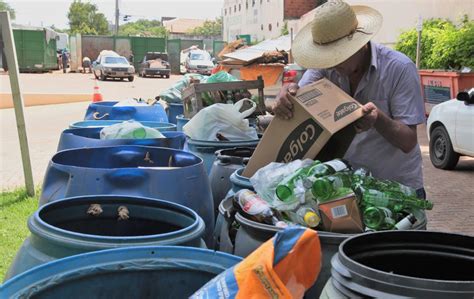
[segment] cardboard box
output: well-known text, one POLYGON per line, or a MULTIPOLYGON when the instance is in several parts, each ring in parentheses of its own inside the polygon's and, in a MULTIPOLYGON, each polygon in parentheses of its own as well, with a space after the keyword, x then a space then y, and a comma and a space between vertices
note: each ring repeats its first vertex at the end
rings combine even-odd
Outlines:
POLYGON ((323 79, 299 89, 296 96, 290 98, 293 104, 293 117, 289 120, 274 118, 267 129, 243 172, 243 176, 250 177, 259 169, 271 162, 283 162, 287 163, 297 159, 309 158, 324 161, 343 156, 355 135, 355 128, 351 124, 363 116, 361 105, 355 100, 327 79, 323 79))
POLYGON ((355 194, 351 194, 342 198, 323 203, 319 205, 320 214, 323 225, 325 231, 340 233, 357 233, 364 232, 364 227, 355 194))

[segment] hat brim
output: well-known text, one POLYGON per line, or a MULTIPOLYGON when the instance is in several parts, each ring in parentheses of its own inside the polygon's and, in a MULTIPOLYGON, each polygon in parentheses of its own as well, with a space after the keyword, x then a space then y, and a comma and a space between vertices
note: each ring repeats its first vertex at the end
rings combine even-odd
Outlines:
POLYGON ((355 13, 358 21, 358 30, 351 36, 345 37, 330 43, 320 45, 313 42, 312 31, 312 22, 306 25, 296 36, 292 46, 292 54, 296 63, 305 68, 331 68, 343 62, 352 56, 368 42, 371 40, 381 27, 383 18, 381 14, 375 9, 365 6, 351 6, 355 13))

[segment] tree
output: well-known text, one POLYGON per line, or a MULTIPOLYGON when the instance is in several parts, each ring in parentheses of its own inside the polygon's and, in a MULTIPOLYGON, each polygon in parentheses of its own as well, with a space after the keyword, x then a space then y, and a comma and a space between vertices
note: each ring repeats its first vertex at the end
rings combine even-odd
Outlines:
POLYGON ((285 21, 284 24, 281 29, 281 34, 282 36, 287 35, 289 34, 288 23, 289 22, 285 21))
POLYGON ((165 27, 162 26, 160 21, 156 20, 139 19, 135 22, 130 22, 119 27, 119 35, 134 36, 147 36, 160 37, 164 37, 168 36, 168 32, 165 27))
MULTIPOLYGON (((435 19, 425 20, 423 23, 422 35, 420 68, 437 69, 458 69, 464 66, 474 68, 474 21, 470 20, 466 17, 460 23, 458 26, 449 20, 435 19)), ((404 32, 400 35, 396 44, 395 49, 403 53, 409 57, 414 61, 416 58, 417 32, 414 28, 404 32)))
POLYGON ((194 35, 213 36, 217 36, 222 35, 222 17, 220 17, 213 21, 211 20, 207 20, 202 24, 204 25, 195 28, 191 30, 186 34, 190 35, 194 35))
POLYGON ((104 15, 104 14, 98 12, 98 7, 94 4, 88 3, 84 3, 79 0, 74 0, 74 2, 70 5, 68 15, 70 29, 69 33, 74 34, 78 33, 87 35, 105 35, 109 33, 108 27, 108 23, 104 15))
POLYGON ((15 10, 7 3, 3 0, 0 0, 0 11, 9 11, 10 13, 10 17, 13 21, 14 20, 16 16, 15 14, 15 10))

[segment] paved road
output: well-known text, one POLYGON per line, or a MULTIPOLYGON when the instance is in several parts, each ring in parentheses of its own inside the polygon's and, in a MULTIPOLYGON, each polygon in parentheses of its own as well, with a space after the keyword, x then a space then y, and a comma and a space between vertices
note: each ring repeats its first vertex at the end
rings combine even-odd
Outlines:
MULTIPOLYGON (((474 235, 474 170, 474 158, 462 157, 455 171, 445 171, 434 168, 429 160, 428 143, 424 126, 418 130, 419 139, 423 155, 423 171, 428 198, 436 203, 434 209, 428 213, 429 229, 434 230, 457 232, 474 235)), ((42 180, 49 159, 55 152, 60 132, 71 123, 82 119, 88 103, 76 103, 59 105, 30 107, 26 108, 28 132, 35 181, 38 185, 42 180)), ((22 168, 17 133, 15 127, 14 113, 12 109, 0 110, 1 127, 0 172, 0 185, 2 189, 9 189, 23 184, 22 168)), ((161 79, 147 79, 137 78, 134 83, 122 82, 110 82, 100 83, 103 94, 109 99, 123 99, 129 97, 140 96, 151 97, 174 82, 179 77, 173 77, 169 80, 161 79)), ((71 74, 66 77, 62 74, 28 75, 22 75, 25 83, 25 88, 33 91, 52 92, 47 88, 56 87, 50 80, 58 81, 61 88, 67 92, 74 90, 85 92, 91 89, 92 84, 89 75, 71 74)), ((4 81, 5 77, 1 76, 0 81, 4 81)))

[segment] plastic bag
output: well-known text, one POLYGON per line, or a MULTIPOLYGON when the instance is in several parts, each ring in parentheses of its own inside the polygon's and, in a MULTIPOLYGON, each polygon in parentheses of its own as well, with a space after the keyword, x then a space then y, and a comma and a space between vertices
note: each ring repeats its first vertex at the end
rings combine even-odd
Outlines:
POLYGON ((292 210, 305 201, 305 188, 301 186, 301 192, 296 192, 296 194, 291 201, 283 202, 278 199, 275 192, 277 186, 283 179, 297 170, 312 164, 314 160, 308 159, 303 160, 296 160, 286 164, 282 163, 273 162, 258 170, 250 179, 250 181, 256 192, 265 200, 278 210, 282 211, 287 210, 292 210))
POLYGON ((105 127, 100 131, 100 140, 119 139, 143 139, 166 138, 159 130, 152 128, 144 126, 140 123, 132 120, 128 121, 125 121, 121 123, 105 127))
POLYGON ((249 121, 245 118, 252 114, 256 108, 256 104, 248 99, 244 99, 234 104, 221 104, 223 103, 214 104, 199 111, 183 128, 184 133, 191 138, 197 140, 219 141, 216 135, 219 134, 231 141, 258 140, 257 132, 255 128, 249 126, 249 121), (244 102, 248 102, 252 105, 251 108, 241 113, 240 110, 244 103, 244 102))
POLYGON ((159 98, 169 103, 182 103, 182 92, 185 88, 189 86, 191 82, 191 79, 197 80, 201 83, 205 83, 209 76, 206 76, 198 74, 186 74, 180 80, 175 83, 169 88, 165 90, 159 94, 159 98))
POLYGON ((305 292, 315 283, 321 268, 321 247, 317 231, 300 227, 290 227, 277 233, 276 236, 263 244, 240 263, 218 275, 190 297, 194 299, 213 298, 279 298, 284 299, 303 298, 305 292))
MULTIPOLYGON (((217 83, 230 82, 241 81, 232 75, 224 71, 220 71, 212 75, 207 79, 206 83, 217 83)), ((211 92, 204 92, 206 93, 202 93, 201 97, 203 101, 206 105, 211 105, 215 102, 214 97, 211 92)))

